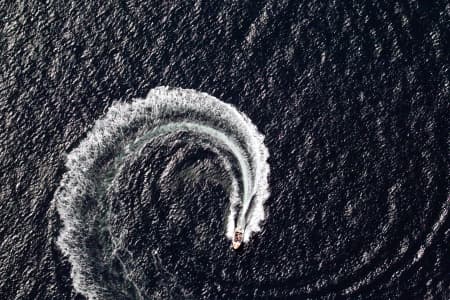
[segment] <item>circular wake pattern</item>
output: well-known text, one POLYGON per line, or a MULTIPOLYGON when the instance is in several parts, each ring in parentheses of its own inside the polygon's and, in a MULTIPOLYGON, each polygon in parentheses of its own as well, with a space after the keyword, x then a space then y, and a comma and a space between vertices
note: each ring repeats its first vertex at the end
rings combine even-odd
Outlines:
POLYGON ((73 283, 77 291, 92 299, 164 297, 164 292, 155 288, 157 278, 166 277, 167 282, 173 279, 165 267, 159 265, 160 255, 157 247, 148 250, 148 244, 157 245, 162 241, 171 239, 174 246, 177 242, 176 238, 193 231, 198 232, 197 238, 193 243, 208 243, 215 230, 182 216, 203 216, 205 210, 216 217, 224 219, 225 236, 231 239, 237 226, 244 229, 244 241, 248 242, 252 234, 259 231, 261 223, 265 218, 263 204, 269 195, 268 184, 269 166, 267 162, 269 154, 263 143, 264 138, 250 120, 232 106, 204 93, 189 90, 161 87, 151 90, 145 99, 138 99, 130 103, 114 103, 104 117, 96 122, 93 128, 79 146, 68 154, 66 164, 67 170, 55 195, 56 206, 63 223, 58 239, 58 244, 71 263, 73 283), (171 200, 190 196, 187 201, 178 203, 171 200), (152 265, 156 274, 152 274, 147 267, 152 265), (218 201, 205 203, 204 198, 218 201), (229 197, 229 203, 219 200, 229 197))

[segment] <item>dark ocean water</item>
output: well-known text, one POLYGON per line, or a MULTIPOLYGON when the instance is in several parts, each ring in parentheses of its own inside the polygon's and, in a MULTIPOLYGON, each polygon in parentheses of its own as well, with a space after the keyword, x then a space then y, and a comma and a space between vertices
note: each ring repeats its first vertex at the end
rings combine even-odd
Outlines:
MULTIPOLYGON (((450 53, 450 4, 446 1, 359 1, 196 1, 121 1, 110 4, 84 3, 80 1, 0 2, 0 299, 85 299, 73 287, 70 262, 55 243, 62 224, 54 204, 54 195, 66 170, 64 157, 81 143, 96 121, 104 116, 111 104, 145 96, 151 88, 162 85, 199 90, 232 104, 248 116, 264 136, 269 153, 271 195, 265 205, 267 216, 261 231, 239 252, 231 252, 224 231, 228 206, 227 181, 217 156, 199 147, 193 136, 172 136, 158 142, 124 167, 114 188, 119 192, 107 194, 114 209, 113 231, 126 233, 127 248, 133 253, 118 253, 133 268, 130 276, 138 282, 138 290, 126 282, 117 261, 96 270, 99 282, 105 282, 102 297, 109 299, 134 299, 139 293, 145 298, 180 299, 256 298, 329 299, 446 299, 450 297, 449 145, 450 53), (175 150, 183 157, 173 180, 155 181, 175 150), (173 143, 187 141, 176 149, 173 143), (169 217, 176 210, 176 219, 169 217)), ((91 254, 98 250, 98 240, 92 240, 91 254)))

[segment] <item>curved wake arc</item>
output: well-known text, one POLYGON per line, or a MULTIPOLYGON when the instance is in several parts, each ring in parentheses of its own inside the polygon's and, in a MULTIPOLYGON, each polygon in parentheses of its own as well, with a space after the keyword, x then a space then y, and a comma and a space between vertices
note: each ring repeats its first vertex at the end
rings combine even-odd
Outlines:
MULTIPOLYGON (((267 161, 269 153, 263 142, 264 138, 247 116, 239 112, 234 107, 206 94, 190 90, 159 87, 150 91, 145 99, 137 99, 130 103, 114 103, 102 119, 97 120, 93 128, 79 146, 68 154, 66 165, 68 171, 64 174, 60 185, 55 194, 55 204, 63 223, 57 243, 72 263, 72 276, 76 290, 91 298, 103 297, 108 285, 102 286, 95 277, 94 259, 89 258, 86 234, 96 232, 93 216, 106 215, 111 214, 105 193, 115 184, 114 179, 124 165, 125 160, 135 157, 158 136, 185 131, 201 135, 207 138, 217 151, 217 155, 222 159, 231 179, 230 205, 225 235, 231 239, 236 226, 245 229, 244 239, 246 243, 253 233, 260 231, 260 224, 265 218, 263 204, 269 196, 268 180, 269 168, 267 161), (221 155, 221 150, 230 153, 237 165, 238 174, 231 171, 232 162, 225 155, 221 155)), ((114 253, 120 241, 110 233, 110 242, 102 248, 114 253)))

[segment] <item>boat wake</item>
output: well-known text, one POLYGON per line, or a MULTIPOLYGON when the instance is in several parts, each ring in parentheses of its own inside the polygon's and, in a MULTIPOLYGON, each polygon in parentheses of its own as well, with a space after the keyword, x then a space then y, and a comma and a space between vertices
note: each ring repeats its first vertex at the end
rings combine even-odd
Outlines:
POLYGON ((122 281, 115 272, 102 270, 109 256, 115 258, 115 264, 124 271, 126 278, 129 272, 125 263, 116 255, 117 251, 126 251, 126 247, 121 247, 121 237, 111 231, 110 219, 113 212, 107 198, 111 190, 118 189, 116 182, 121 170, 127 162, 140 155, 149 147, 156 138, 167 135, 185 132, 198 137, 198 141, 192 139, 191 143, 208 144, 210 150, 218 156, 231 180, 229 196, 230 206, 228 213, 225 234, 229 239, 233 239, 235 228, 244 228, 243 242, 248 242, 253 233, 260 231, 261 222, 265 219, 263 204, 269 196, 268 182, 269 168, 267 161, 269 154, 263 142, 264 138, 248 117, 237 111, 234 107, 206 94, 191 90, 158 87, 150 91, 145 99, 137 99, 130 103, 116 103, 111 106, 105 116, 96 122, 92 129, 78 147, 68 154, 66 164, 67 170, 55 195, 55 204, 63 224, 57 243, 72 265, 72 276, 75 290, 92 299, 100 298, 117 297, 117 291, 111 292, 111 285, 127 294, 132 290, 135 297, 142 298, 139 287, 129 277, 122 281), (107 273, 108 285, 103 286, 98 276, 107 273), (91 243, 102 243, 101 250, 92 250, 91 243), (93 263, 94 257, 104 257, 105 263, 93 263))

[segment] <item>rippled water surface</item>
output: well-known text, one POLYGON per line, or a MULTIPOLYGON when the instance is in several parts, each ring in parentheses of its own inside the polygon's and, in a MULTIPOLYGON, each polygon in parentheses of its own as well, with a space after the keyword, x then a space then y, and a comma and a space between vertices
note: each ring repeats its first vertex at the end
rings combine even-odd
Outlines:
MULTIPOLYGON (((180 299, 303 298, 324 299, 445 299, 450 297, 449 154, 450 44, 450 6, 447 1, 362 1, 353 4, 348 1, 123 1, 111 4, 49 1, 45 2, 0 3, 0 299, 180 299), (84 190, 68 189, 71 194, 80 195, 77 205, 78 223, 60 211, 58 198, 71 171, 71 158, 94 136, 100 122, 109 118, 115 107, 130 107, 157 86, 168 86, 206 95, 227 104, 253 126, 262 148, 247 147, 245 122, 216 123, 226 115, 203 106, 201 123, 223 133, 226 139, 205 131, 182 127, 141 140, 153 127, 136 123, 123 127, 118 140, 99 134, 110 146, 90 152, 97 155, 84 190), (257 206, 261 221, 241 251, 231 252, 228 227, 231 211, 242 211, 245 187, 255 186, 256 178, 268 178, 265 205, 257 206), (78 238, 61 242, 70 222, 78 238), (84 285, 77 282, 77 262, 84 279, 84 285)), ((192 114, 179 110, 174 120, 192 122, 192 114)), ((113 123, 106 123, 104 133, 114 129, 113 123)))

